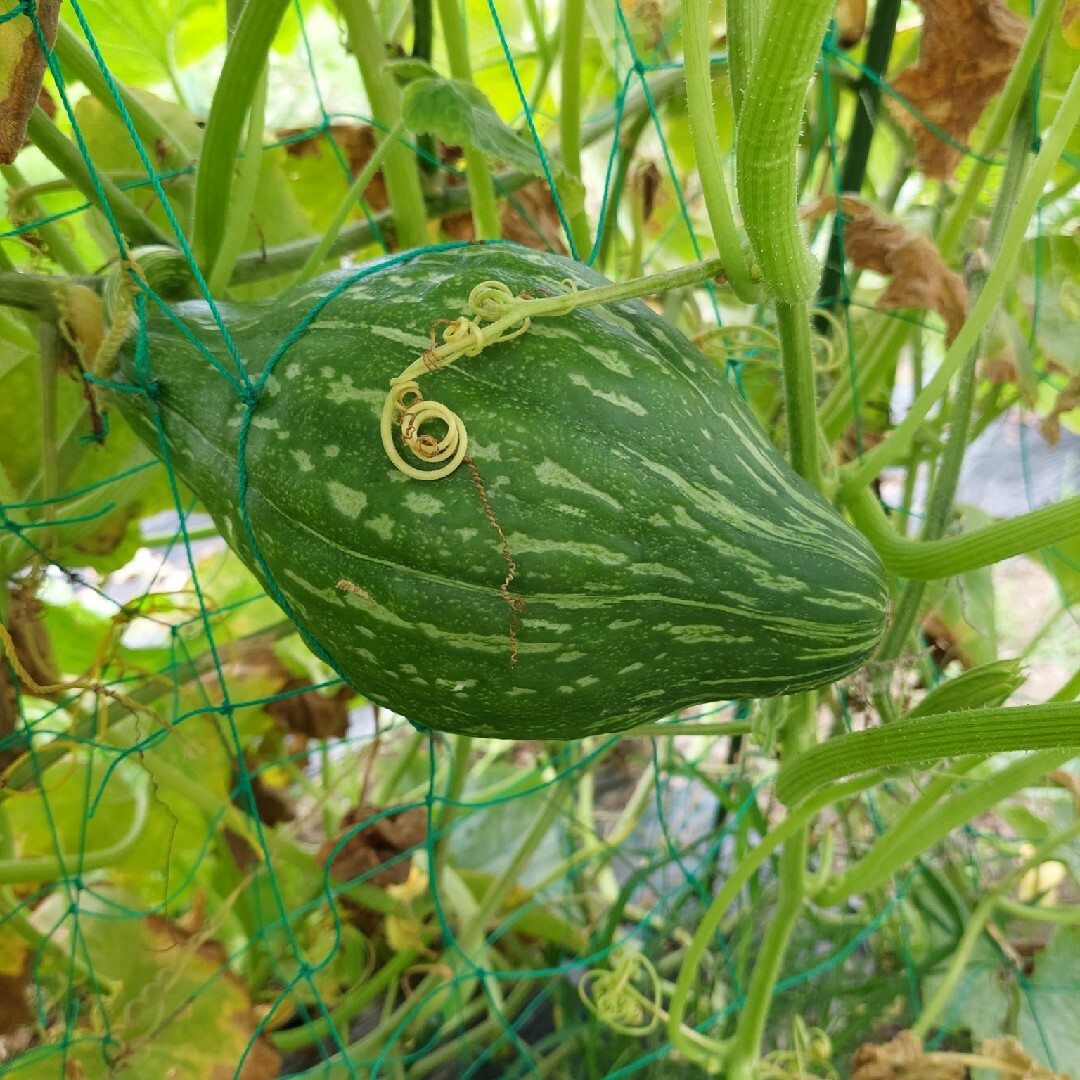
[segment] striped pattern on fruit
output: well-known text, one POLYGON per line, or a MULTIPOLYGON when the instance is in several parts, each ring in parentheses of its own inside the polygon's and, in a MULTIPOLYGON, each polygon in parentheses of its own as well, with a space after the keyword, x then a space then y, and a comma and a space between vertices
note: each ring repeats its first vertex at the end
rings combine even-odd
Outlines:
POLYGON ((116 393, 117 404, 142 436, 199 496, 234 549, 345 678, 370 699, 433 728, 502 738, 568 738, 621 729, 706 701, 790 693, 847 675, 869 655, 882 631, 886 599, 882 567, 869 545, 786 465, 718 370, 669 325, 637 301, 593 307, 533 322, 525 335, 486 347, 480 355, 424 376, 425 389, 468 424, 471 465, 433 483, 405 476, 386 456, 380 431, 389 383, 430 347, 433 326, 463 313, 471 288, 484 279, 502 280, 514 293, 556 294, 568 277, 583 288, 605 283, 599 274, 562 258, 499 243, 409 253, 313 280, 273 301, 218 304, 218 317, 201 301, 146 314, 143 366, 137 338, 122 350, 115 379, 130 385, 154 379, 155 403, 138 394, 116 393))

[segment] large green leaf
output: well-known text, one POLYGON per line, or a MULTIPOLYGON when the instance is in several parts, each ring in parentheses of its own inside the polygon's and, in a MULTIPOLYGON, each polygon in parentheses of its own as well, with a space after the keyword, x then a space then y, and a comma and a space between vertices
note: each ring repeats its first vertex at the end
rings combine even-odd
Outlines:
POLYGON ((1021 1000, 1018 1034, 1028 1053, 1039 1063, 1055 1069, 1075 1069, 1080 1059, 1080 1026, 1076 1021, 1076 999, 1080 989, 1080 929, 1073 927, 1059 927, 1036 958, 1034 970, 1021 1000))

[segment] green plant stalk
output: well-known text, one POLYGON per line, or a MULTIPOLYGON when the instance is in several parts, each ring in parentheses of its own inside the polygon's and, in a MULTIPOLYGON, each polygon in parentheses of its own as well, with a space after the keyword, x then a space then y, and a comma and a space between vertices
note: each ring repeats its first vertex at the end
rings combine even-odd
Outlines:
POLYGON ((111 180, 99 174, 92 175, 80 149, 64 135, 39 106, 35 106, 27 124, 27 136, 50 162, 80 190, 90 203, 113 217, 121 233, 134 244, 168 244, 168 239, 111 180))
POLYGON ((1001 913, 1011 917, 1027 921, 1047 923, 1054 925, 1076 926, 1080 924, 1080 906, 1072 905, 1063 906, 1051 905, 1046 906, 1023 904, 1003 897, 998 899, 996 906, 1001 913))
POLYGON ((525 10, 536 41, 536 49, 539 59, 536 75, 528 97, 529 109, 532 115, 540 111, 557 55, 558 50, 552 39, 558 39, 559 31, 557 26, 554 34, 549 36, 545 30, 543 19, 536 0, 525 0, 525 10))
POLYGON ((777 785, 777 796, 789 806, 800 802, 821 785, 865 770, 904 767, 974 754, 987 756, 1002 752, 1080 748, 1080 705, 1069 702, 1051 702, 1043 704, 968 710, 902 719, 888 726, 841 735, 807 750, 782 770, 777 785))
MULTIPOLYGON (((810 818, 784 844, 778 862, 778 892, 776 905, 755 958, 745 1001, 739 1012, 727 1062, 729 1080, 758 1080, 761 1046, 775 988, 790 940, 802 910, 808 887, 806 864, 809 851, 810 818)), ((814 742, 816 716, 816 694, 809 692, 789 699, 783 746, 784 761, 795 759, 814 742)))
POLYGON ((971 220, 974 208, 985 187, 993 156, 1004 141, 1014 116, 1030 89, 1031 80, 1051 29, 1056 25, 1063 0, 1046 0, 1037 6, 1020 52, 1001 93, 998 97, 979 150, 972 158, 971 167, 959 196, 953 204, 937 232, 937 244, 944 258, 949 259, 965 228, 971 220))
MULTIPOLYGON (((60 351, 60 337, 55 323, 41 321, 38 326, 39 363, 41 394, 41 436, 43 491, 42 520, 52 522, 56 517, 55 497, 59 494, 60 484, 58 465, 58 367, 60 351)), ((52 528, 44 530, 39 542, 46 555, 50 553, 56 535, 52 528)))
POLYGON ((1025 874, 1049 859, 1058 847, 1080 834, 1080 821, 1038 845, 1034 853, 997 884, 980 902, 969 917, 964 933, 953 954, 945 975, 929 1000, 924 1004, 922 1012, 910 1030, 920 1039, 924 1040, 950 1005, 977 944, 996 907, 1005 894, 1025 874))
POLYGON ((414 730, 410 735, 408 741, 396 758, 392 769, 378 783, 373 799, 373 805, 381 807, 389 805, 398 785, 415 759, 423 744, 430 737, 423 732, 414 730))
POLYGON ((232 194, 220 248, 208 276, 208 287, 212 296, 220 296, 227 288, 247 234, 260 180, 267 90, 267 73, 265 67, 253 92, 243 155, 239 169, 239 177, 232 194))
POLYGON ((294 280, 293 284, 299 284, 312 278, 328 258, 348 215, 381 166, 384 158, 391 145, 398 139, 405 130, 403 121, 399 121, 392 130, 386 133, 342 199, 331 221, 294 280))
MULTIPOLYGON (((981 338, 968 354, 959 372, 948 423, 948 437, 932 481, 920 539, 924 542, 940 539, 948 525, 967 447, 975 396, 976 366, 981 347, 981 338)), ((991 262, 997 257, 1008 210, 1022 182, 1035 129, 1035 111, 1033 97, 1029 93, 1023 99, 1013 125, 1007 164, 991 222, 986 245, 986 261, 991 262)), ((884 664, 874 696, 882 716, 891 717, 891 705, 884 686, 890 663, 901 655, 918 617, 926 591, 925 582, 907 581, 891 623, 877 654, 877 659, 884 664)), ((968 272, 971 299, 976 304, 985 283, 986 272, 982 268, 968 272)))
POLYGON ((613 240, 618 230, 618 211, 626 188, 628 176, 636 147, 651 117, 648 113, 641 113, 625 126, 619 137, 617 168, 608 191, 608 199, 600 235, 596 263, 611 276, 613 261, 613 240))
MULTIPOLYGON (((401 118, 401 90, 386 66, 385 46, 374 12, 368 0, 334 0, 347 28, 350 48, 356 57, 374 118, 387 128, 393 128, 401 118)), ((416 158, 406 146, 396 142, 389 148, 384 161, 383 172, 399 240, 404 248, 424 247, 428 242, 427 218, 416 158)))
MULTIPOLYGON (((585 0, 566 0, 562 6, 561 29, 561 81, 559 111, 562 161, 566 176, 572 180, 580 182, 582 178, 582 133, 581 118, 583 110, 581 77, 585 28, 585 0)), ((592 250, 593 242, 585 210, 581 209, 572 216, 569 223, 572 243, 577 258, 585 262, 592 250)))
POLYGON ((1053 700, 1062 701, 1074 701, 1080 694, 1080 667, 1060 688, 1053 697, 1053 700))
POLYGON ((245 120, 250 112, 258 83, 266 67, 270 48, 284 14, 292 0, 262 0, 246 4, 228 47, 207 120, 196 178, 192 243, 203 269, 216 266, 226 234, 226 223, 235 163, 245 120))
POLYGON ((796 155, 807 89, 813 75, 833 5, 829 0, 771 0, 766 13, 760 44, 753 61, 736 137, 737 186, 745 227, 769 291, 777 300, 794 305, 807 300, 815 293, 820 269, 802 238, 797 211, 797 168, 796 155))
MULTIPOLYGON (((695 156, 704 199, 715 242, 729 283, 738 298, 747 303, 760 302, 762 291, 759 284, 753 280, 735 224, 721 163, 714 114, 709 47, 708 0, 681 0, 682 32, 688 115, 695 156)), ((747 7, 760 7, 755 2, 747 7)), ((729 26, 732 14, 729 10, 729 26)))
POLYGON ((741 859, 712 902, 695 930, 693 939, 685 954, 669 1003, 667 1033, 673 1049, 685 1054, 690 1061, 707 1067, 726 1057, 728 1047, 717 1042, 711 1050, 705 1050, 684 1024, 683 1018, 699 965, 725 915, 747 882, 778 846, 802 831, 819 811, 832 803, 852 797, 877 782, 879 777, 864 777, 820 790, 804 804, 793 808, 783 822, 768 832, 761 842, 741 859))
POLYGON ((67 877, 76 869, 82 875, 113 866, 127 857, 137 846, 145 829, 149 815, 149 785, 142 783, 132 785, 132 821, 124 835, 115 843, 104 848, 67 853, 55 853, 43 856, 22 856, 17 858, 0 860, 0 886, 60 881, 67 877))
POLYGON ((1054 504, 956 536, 930 541, 913 540, 899 536, 889 523, 875 495, 866 489, 856 493, 847 506, 853 520, 878 553, 886 567, 898 576, 911 580, 927 581, 956 576, 1022 554, 1028 553, 1080 534, 1080 496, 1072 496, 1054 504))
MULTIPOLYGON (((483 152, 466 147, 465 154, 467 183, 470 195, 470 205, 476 240, 498 239, 501 229, 491 171, 483 152)), ((462 9, 456 0, 438 0, 443 40, 448 56, 452 77, 472 85, 472 73, 465 33, 465 23, 462 9)))
POLYGON ((453 825, 469 774, 469 766, 475 741, 469 736, 459 735, 453 737, 453 753, 449 781, 437 815, 433 817, 434 847, 431 863, 431 876, 437 879, 445 867, 448 856, 453 825))
MULTIPOLYGON (((761 40, 767 6, 766 0, 728 0, 726 7, 728 58, 728 67, 735 122, 739 121, 754 59, 761 40)), ((684 16, 684 34, 686 25, 684 16)), ((707 34, 703 40, 708 41, 707 34)))
POLYGON ((331 1031, 336 1028, 340 1030, 388 987, 396 982, 406 969, 421 956, 419 948, 407 948, 394 954, 384 966, 351 988, 330 1010, 330 1017, 321 1016, 300 1026, 278 1030, 270 1034, 269 1039, 277 1049, 288 1052, 310 1045, 330 1036, 331 1031))
POLYGON ((889 829, 858 862, 823 888, 815 900, 826 907, 842 904, 850 896, 865 895, 886 884, 900 870, 958 828, 1002 802, 1005 798, 1032 785, 1049 772, 1071 759, 1074 750, 1040 751, 1006 766, 946 802, 941 802, 958 778, 982 762, 982 758, 968 758, 954 764, 949 774, 934 778, 908 812, 889 829))
MULTIPOLYGON (((87 274, 87 267, 58 222, 45 222, 34 227, 35 231, 50 258, 69 274, 80 277, 87 274)), ((0 165, 0 173, 8 188, 8 216, 13 219, 17 208, 24 216, 24 220, 34 221, 44 219, 47 215, 34 198, 27 197, 29 190, 21 173, 15 165, 0 165)), ((64 179, 65 186, 71 185, 71 180, 64 179)), ((14 270, 9 266, 4 269, 14 270)))
POLYGON ((869 485, 883 470, 901 459, 909 450, 913 437, 932 408, 940 400, 970 351, 977 343, 987 322, 997 309, 1006 287, 1012 283, 1014 265, 1026 237, 1027 225, 1038 204, 1045 185, 1080 117, 1080 71, 1079 67, 1074 74, 1040 150, 1021 187, 1002 235, 1000 253, 988 276, 983 291, 935 374, 915 400, 906 416, 882 443, 869 452, 856 468, 846 467, 840 494, 843 501, 849 501, 855 492, 869 485))
POLYGON ((872 338, 865 352, 859 355, 854 380, 846 377, 838 380, 819 408, 819 421, 827 443, 833 445, 853 419, 855 397, 862 401, 875 392, 895 367, 900 351, 915 327, 914 323, 904 318, 889 318, 884 328, 872 338))
POLYGON ((65 72, 84 84, 87 90, 105 107, 116 115, 120 114, 113 88, 122 103, 140 139, 145 146, 154 148, 163 169, 168 170, 184 166, 195 156, 196 147, 186 143, 176 132, 147 109, 132 91, 111 76, 112 84, 102 71, 92 52, 80 38, 64 21, 60 19, 54 48, 56 56, 65 72))

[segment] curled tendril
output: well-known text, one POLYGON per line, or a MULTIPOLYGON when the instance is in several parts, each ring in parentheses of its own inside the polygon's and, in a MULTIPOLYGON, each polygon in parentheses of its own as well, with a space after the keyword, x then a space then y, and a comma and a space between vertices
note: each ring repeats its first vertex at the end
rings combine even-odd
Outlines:
POLYGON ((491 322, 495 321, 508 313, 519 300, 503 282, 492 280, 479 283, 470 293, 467 305, 477 318, 491 322))
POLYGON ((643 1036, 654 1030, 659 1023, 661 1001, 660 980, 655 968, 648 958, 638 952, 626 951, 616 957, 611 971, 592 969, 586 972, 578 985, 579 995, 585 1007, 610 1028, 622 1035, 643 1036), (638 978, 648 982, 652 997, 646 996, 632 985, 638 978))
POLYGON ((414 479, 433 480, 452 474, 467 454, 468 436, 460 417, 444 405, 424 398, 416 382, 395 380, 383 406, 381 421, 381 433, 384 449, 393 464, 406 475, 414 479), (402 457, 394 441, 394 426, 397 427, 404 445, 420 460, 428 464, 447 463, 436 469, 421 469, 412 465, 402 457), (434 421, 439 421, 446 426, 446 433, 439 438, 421 429, 434 421))

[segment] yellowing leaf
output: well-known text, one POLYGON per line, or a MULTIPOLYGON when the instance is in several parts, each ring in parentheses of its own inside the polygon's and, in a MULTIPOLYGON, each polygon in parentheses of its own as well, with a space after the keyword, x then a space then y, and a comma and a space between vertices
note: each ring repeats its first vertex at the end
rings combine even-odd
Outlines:
MULTIPOLYGON (((27 14, 18 14, 0 24, 0 163, 11 164, 22 147, 28 119, 39 99, 46 63, 38 35, 38 29, 27 14)), ((60 0, 38 0, 35 13, 42 34, 50 47, 55 39, 60 0)))
POLYGON ((898 122, 915 140, 919 165, 926 176, 941 179, 950 178, 964 152, 942 137, 942 133, 963 146, 989 101, 1004 85, 1025 36, 1026 24, 1000 0, 917 0, 924 13, 919 60, 892 79, 892 87, 901 100, 887 102, 898 122))
POLYGON ((1080 0, 1066 0, 1062 13, 1062 33, 1067 43, 1074 48, 1080 48, 1080 0))
MULTIPOLYGON (((841 196, 839 209, 845 220, 843 235, 845 254, 857 267, 892 276, 892 281, 877 299, 876 305, 879 311, 912 307, 936 311, 944 318, 947 328, 946 341, 951 343, 965 320, 967 304, 967 291, 962 277, 947 267, 939 251, 929 239, 911 232, 903 225, 883 218, 870 206, 855 196, 841 196)), ((836 210, 836 199, 825 197, 803 208, 803 218, 814 219, 836 210)))

